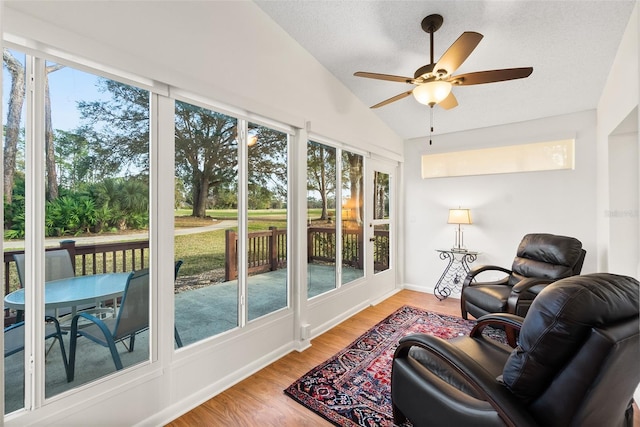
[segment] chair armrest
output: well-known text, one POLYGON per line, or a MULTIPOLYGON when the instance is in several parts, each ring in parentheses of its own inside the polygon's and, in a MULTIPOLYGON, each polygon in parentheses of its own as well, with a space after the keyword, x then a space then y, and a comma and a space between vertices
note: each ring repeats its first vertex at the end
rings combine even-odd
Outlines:
POLYGON ((496 410, 506 425, 522 427, 537 426, 535 420, 529 415, 525 406, 505 387, 501 384, 471 357, 447 341, 439 338, 424 334, 414 334, 402 338, 393 358, 406 358, 411 347, 416 346, 425 350, 440 360, 463 377, 476 392, 496 410))
POLYGON ((470 337, 478 337, 487 326, 497 326, 505 328, 511 328, 520 331, 524 318, 515 314, 503 313, 493 313, 480 317, 470 333, 470 337))
POLYGON ((512 287, 511 292, 507 300, 507 309, 509 313, 517 313, 518 306, 520 302, 520 298, 526 293, 526 291, 535 286, 546 286, 556 281, 552 279, 534 278, 525 278, 516 284, 512 287))
POLYGON ((516 283, 512 288, 512 293, 522 293, 526 291, 532 287, 538 285, 547 285, 552 283, 556 281, 555 279, 535 278, 526 278, 516 283))
POLYGON ((77 313, 73 318, 71 324, 71 329, 70 333, 72 337, 77 336, 78 332, 78 319, 82 318, 92 322, 98 326, 104 335, 106 340, 106 337, 111 336, 111 332, 105 323, 100 319, 94 316, 87 313, 77 313))
POLYGON ((53 323, 54 326, 58 335, 61 335, 66 334, 66 331, 63 332, 59 323, 58 319, 53 316, 47 315, 45 315, 45 320, 49 322, 53 323))
POLYGON ((508 276, 513 272, 506 268, 498 266, 490 265, 483 265, 471 268, 465 279, 463 284, 463 288, 472 285, 472 283, 475 279, 475 276, 483 272, 488 271, 498 271, 506 274, 507 276, 505 278, 491 282, 481 282, 484 284, 497 284, 495 285, 506 284, 508 281, 508 276))

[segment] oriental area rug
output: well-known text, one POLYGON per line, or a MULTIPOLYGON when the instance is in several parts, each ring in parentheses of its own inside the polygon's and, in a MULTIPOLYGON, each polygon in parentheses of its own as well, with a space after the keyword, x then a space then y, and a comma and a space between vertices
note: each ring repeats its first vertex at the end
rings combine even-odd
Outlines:
MULTIPOLYGON (((409 306, 404 306, 376 325, 334 356, 314 368, 286 389, 285 393, 298 402, 338 426, 393 426, 390 383, 391 379, 391 368, 394 352, 400 338, 413 333, 423 333, 446 339, 469 334, 476 322, 457 317, 433 313, 409 306)), ((503 342, 507 342, 502 331, 487 328, 484 333, 503 342)))

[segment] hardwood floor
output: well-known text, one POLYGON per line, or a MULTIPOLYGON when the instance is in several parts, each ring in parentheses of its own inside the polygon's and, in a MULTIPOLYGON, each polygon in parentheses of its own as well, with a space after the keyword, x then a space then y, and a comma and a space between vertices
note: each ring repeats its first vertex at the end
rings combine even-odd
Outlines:
MULTIPOLYGON (((310 426, 332 426, 330 423, 285 395, 282 391, 301 376, 317 365, 335 354, 373 326, 403 305, 410 305, 439 313, 460 316, 459 299, 438 300, 432 295, 404 290, 373 307, 368 308, 313 340, 310 348, 301 353, 293 352, 284 357, 168 424, 169 427, 213 426, 259 426, 263 427, 310 426)), ((640 416, 636 407, 634 419, 634 427, 640 427, 640 416)))

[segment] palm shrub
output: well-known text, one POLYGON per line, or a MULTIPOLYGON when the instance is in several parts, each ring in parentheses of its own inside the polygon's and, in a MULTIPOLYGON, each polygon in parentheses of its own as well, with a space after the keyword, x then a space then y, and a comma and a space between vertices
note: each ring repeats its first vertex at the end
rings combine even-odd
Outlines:
POLYGON ((90 192, 98 207, 97 212, 97 223, 100 231, 132 229, 142 229, 148 227, 148 185, 141 178, 108 178, 90 188, 90 192))
MULTIPOLYGON (((82 234, 80 233, 114 231, 129 229, 147 229, 149 224, 148 205, 148 186, 144 178, 108 178, 98 183, 92 183, 81 186, 74 190, 61 190, 61 196, 46 203, 45 222, 45 236, 49 237, 82 234)), ((25 209, 24 186, 15 185, 12 204, 4 203, 5 218, 4 227, 4 235, 6 239, 22 239, 25 235, 25 209)))
POLYGON ((95 205, 94 201, 84 194, 78 193, 70 193, 47 203, 46 207, 45 226, 45 235, 49 237, 54 236, 75 235, 91 231, 91 230, 97 219, 95 205))

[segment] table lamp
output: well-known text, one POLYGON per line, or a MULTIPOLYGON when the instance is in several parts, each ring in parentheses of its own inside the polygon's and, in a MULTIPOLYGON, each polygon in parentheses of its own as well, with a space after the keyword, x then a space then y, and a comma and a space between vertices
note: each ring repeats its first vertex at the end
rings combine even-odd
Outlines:
POLYGON ((471 216, 469 209, 463 209, 460 208, 456 209, 449 209, 448 224, 457 224, 458 226, 455 235, 455 246, 451 249, 456 250, 465 250, 464 243, 463 235, 463 231, 460 224, 472 224, 471 216))

